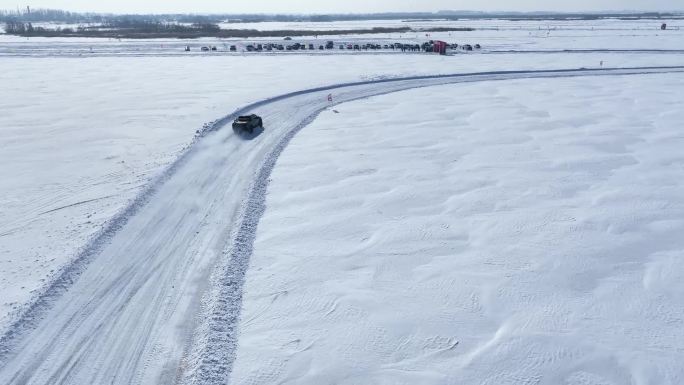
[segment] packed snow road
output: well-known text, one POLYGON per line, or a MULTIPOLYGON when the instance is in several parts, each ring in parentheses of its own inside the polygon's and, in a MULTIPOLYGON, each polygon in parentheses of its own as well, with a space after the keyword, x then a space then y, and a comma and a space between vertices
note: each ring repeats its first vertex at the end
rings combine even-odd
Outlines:
MULTIPOLYGON (((242 139, 225 129, 208 134, 187 151, 153 186, 92 245, 56 283, 0 340, 0 384, 167 384, 176 382, 225 383, 232 367, 237 314, 223 314, 240 309, 242 276, 248 264, 251 251, 249 240, 263 207, 245 206, 264 194, 271 168, 291 137, 324 109, 334 104, 412 88, 452 83, 515 79, 684 72, 684 67, 620 69, 498 72, 384 80, 333 86, 288 94, 248 106, 237 113, 254 112, 264 117, 265 131, 253 138, 242 139), (210 277, 215 266, 224 266, 223 272, 239 272, 229 280, 213 282, 210 277), (220 307, 211 296, 201 299, 208 291, 224 295, 220 307), (224 286, 217 291, 212 282, 224 286)), ((222 123, 230 122, 232 115, 225 118, 222 123)))

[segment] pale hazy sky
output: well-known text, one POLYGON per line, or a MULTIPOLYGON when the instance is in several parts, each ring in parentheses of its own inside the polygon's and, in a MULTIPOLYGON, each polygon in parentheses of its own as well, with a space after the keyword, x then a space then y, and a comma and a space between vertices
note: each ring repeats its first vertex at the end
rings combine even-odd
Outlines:
POLYGON ((642 10, 655 11, 684 10, 684 0, 23 0, 0 0, 0 9, 9 9, 24 8, 28 5, 34 8, 47 8, 84 11, 124 13, 350 13, 396 11, 476 10, 487 11, 586 11, 609 10, 642 10))

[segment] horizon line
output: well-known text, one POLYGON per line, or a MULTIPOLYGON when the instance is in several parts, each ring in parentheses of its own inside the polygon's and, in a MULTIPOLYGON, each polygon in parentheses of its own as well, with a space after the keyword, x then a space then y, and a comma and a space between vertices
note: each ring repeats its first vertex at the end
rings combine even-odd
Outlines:
POLYGON ((278 12, 274 13, 262 12, 243 12, 239 13, 223 12, 144 12, 129 12, 91 11, 83 11, 55 8, 46 8, 42 7, 36 8, 21 8, 17 7, 16 9, 7 9, 0 8, 0 13, 5 12, 26 12, 27 9, 38 11, 60 11, 79 14, 102 15, 112 15, 116 16, 125 15, 155 15, 159 16, 170 15, 191 15, 214 16, 227 16, 231 15, 238 16, 252 15, 267 16, 359 16, 386 15, 435 15, 433 16, 445 15, 464 16, 469 14, 476 15, 628 15, 659 14, 684 14, 684 9, 674 10, 608 10, 586 11, 549 11, 545 10, 529 11, 520 11, 502 10, 494 11, 460 10, 414 11, 390 11, 368 12, 339 12, 317 13, 278 12))

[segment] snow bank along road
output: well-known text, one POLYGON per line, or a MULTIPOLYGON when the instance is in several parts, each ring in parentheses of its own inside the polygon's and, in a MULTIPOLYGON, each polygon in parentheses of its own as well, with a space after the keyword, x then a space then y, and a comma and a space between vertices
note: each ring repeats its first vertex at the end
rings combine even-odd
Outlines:
MULTIPOLYGON (((241 301, 241 286, 248 263, 257 222, 261 213, 269 174, 278 156, 293 135, 330 104, 326 96, 331 93, 337 103, 413 88, 452 83, 515 79, 684 72, 684 67, 643 68, 588 70, 521 71, 417 77, 346 84, 287 94, 248 106, 236 113, 252 111, 263 115, 267 130, 251 140, 240 139, 228 129, 211 132, 196 143, 77 259, 39 300, 0 339, 0 384, 165 384, 177 382, 226 383, 234 358, 234 345, 241 301)), ((219 128, 233 118, 230 114, 213 128, 219 128)))

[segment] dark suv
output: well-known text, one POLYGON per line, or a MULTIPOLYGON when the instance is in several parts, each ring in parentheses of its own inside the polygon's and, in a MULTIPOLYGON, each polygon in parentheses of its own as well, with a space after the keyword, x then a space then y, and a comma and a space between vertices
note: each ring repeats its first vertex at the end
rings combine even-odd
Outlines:
POLYGON ((258 128, 263 128, 262 118, 254 114, 244 116, 240 116, 233 122, 232 127, 235 133, 240 134, 246 132, 251 134, 255 132, 253 131, 258 128))

